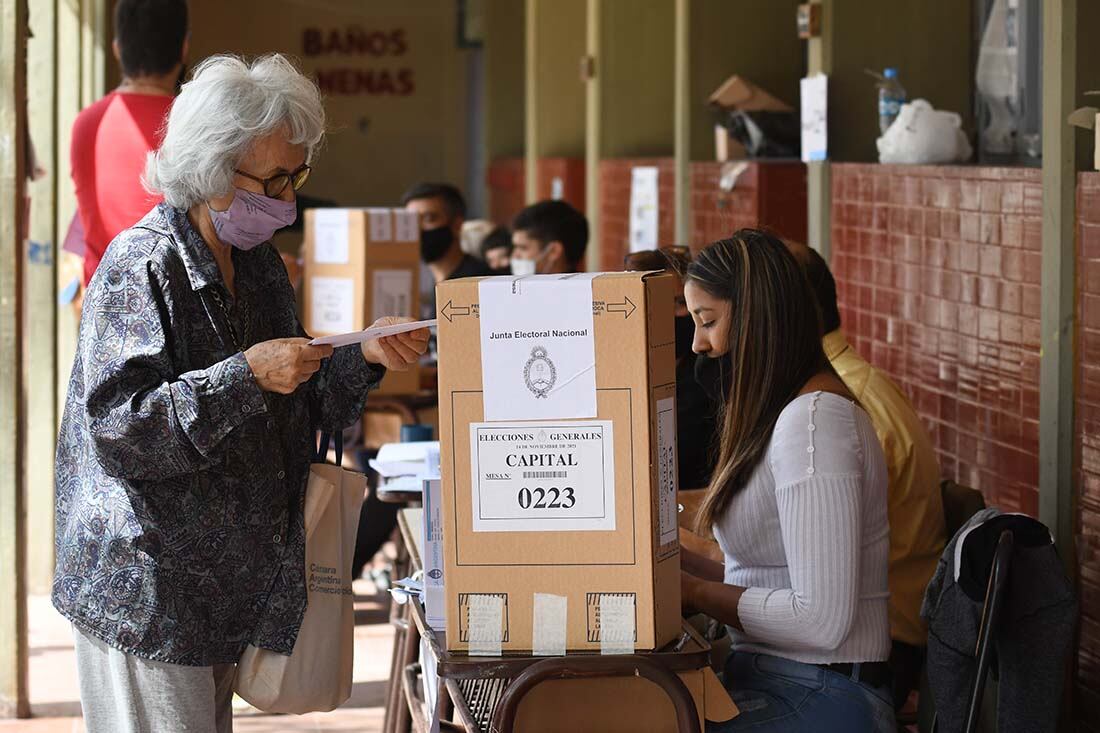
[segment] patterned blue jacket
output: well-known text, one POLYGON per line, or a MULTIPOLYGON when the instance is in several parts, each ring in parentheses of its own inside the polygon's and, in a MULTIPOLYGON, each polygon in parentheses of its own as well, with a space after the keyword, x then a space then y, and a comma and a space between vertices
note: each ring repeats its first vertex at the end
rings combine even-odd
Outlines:
POLYGON ((112 242, 88 289, 56 456, 56 563, 52 603, 74 624, 116 648, 153 661, 199 666, 235 662, 249 643, 286 654, 292 651, 305 608, 303 506, 316 429, 345 428, 361 415, 367 395, 385 372, 365 362, 358 348, 339 348, 314 377, 289 396, 259 390, 242 351, 263 340, 306 335, 296 317, 294 294, 278 252, 269 244, 234 254, 236 298, 229 295, 212 254, 183 212, 162 204, 112 242))

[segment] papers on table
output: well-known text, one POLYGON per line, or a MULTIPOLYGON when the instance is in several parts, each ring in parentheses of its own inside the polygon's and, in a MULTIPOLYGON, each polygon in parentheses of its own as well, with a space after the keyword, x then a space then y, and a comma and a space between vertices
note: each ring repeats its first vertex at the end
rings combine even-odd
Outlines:
POLYGON ((415 479, 413 491, 422 489, 418 481, 427 478, 437 478, 439 474, 439 441, 422 441, 420 442, 390 443, 380 447, 377 457, 369 461, 370 467, 377 472, 382 479, 386 480, 387 488, 391 488, 393 479, 408 477, 415 479))
POLYGON ((437 323, 436 319, 429 319, 420 321, 373 328, 336 335, 316 338, 309 342, 312 345, 329 344, 337 348, 351 345, 421 329, 435 327, 437 323))

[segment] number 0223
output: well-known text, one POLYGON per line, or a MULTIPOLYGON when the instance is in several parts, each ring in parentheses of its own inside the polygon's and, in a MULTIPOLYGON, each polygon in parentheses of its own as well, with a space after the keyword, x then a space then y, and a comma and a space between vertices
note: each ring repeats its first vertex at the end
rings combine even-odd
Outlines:
POLYGON ((523 509, 570 509, 577 505, 573 487, 556 488, 558 487, 543 488, 539 487, 532 489, 525 487, 519 490, 517 497, 519 506, 523 509))

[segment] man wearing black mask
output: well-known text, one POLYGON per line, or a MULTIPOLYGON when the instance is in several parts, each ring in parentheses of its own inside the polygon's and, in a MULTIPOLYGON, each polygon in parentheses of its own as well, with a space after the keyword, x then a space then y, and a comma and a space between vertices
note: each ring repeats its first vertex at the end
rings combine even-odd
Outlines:
POLYGON ((466 206, 464 198, 456 187, 443 183, 419 183, 407 191, 401 199, 401 203, 407 211, 417 212, 421 218, 420 252, 422 261, 426 264, 436 283, 446 280, 472 276, 490 275, 489 267, 483 262, 463 252, 461 248, 461 229, 466 216, 466 206))
POLYGON ((674 304, 674 320, 677 396, 678 468, 680 490, 701 489, 707 487, 712 472, 717 431, 716 422, 718 395, 722 392, 720 368, 723 360, 693 355, 694 324, 684 298, 682 276, 691 260, 688 248, 680 246, 667 246, 657 250, 632 253, 625 258, 625 269, 634 271, 665 270, 677 277, 677 286, 674 304))

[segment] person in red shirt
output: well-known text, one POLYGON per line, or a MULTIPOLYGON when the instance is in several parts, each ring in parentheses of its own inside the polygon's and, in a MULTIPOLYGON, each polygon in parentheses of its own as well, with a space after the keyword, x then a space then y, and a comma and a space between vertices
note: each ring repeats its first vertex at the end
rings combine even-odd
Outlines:
POLYGON ((108 245, 115 236, 141 219, 161 198, 146 191, 141 179, 148 154, 159 147, 163 126, 181 77, 187 49, 188 13, 185 0, 118 0, 114 15, 114 53, 121 66, 123 78, 119 87, 79 113, 73 126, 70 153, 79 214, 85 237, 84 270, 83 282, 87 287, 108 245))

